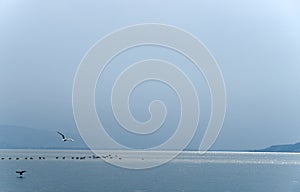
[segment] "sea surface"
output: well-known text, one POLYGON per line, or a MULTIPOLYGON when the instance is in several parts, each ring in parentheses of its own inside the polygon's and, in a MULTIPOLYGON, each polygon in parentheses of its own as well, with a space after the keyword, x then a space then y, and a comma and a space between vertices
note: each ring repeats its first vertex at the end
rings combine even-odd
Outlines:
POLYGON ((132 162, 152 160, 158 158, 163 158, 167 152, 149 152, 145 154, 141 152, 123 153, 119 153, 116 156, 113 151, 102 151, 103 155, 98 156, 89 151, 75 150, 0 150, 0 192, 95 192, 157 192, 161 191, 166 192, 269 192, 300 192, 300 154, 286 153, 212 152, 202 155, 197 152, 183 152, 175 159, 159 167, 142 170, 132 170, 114 166, 104 161, 132 161, 132 162), (24 174, 23 178, 19 178, 15 171, 26 170, 24 174))

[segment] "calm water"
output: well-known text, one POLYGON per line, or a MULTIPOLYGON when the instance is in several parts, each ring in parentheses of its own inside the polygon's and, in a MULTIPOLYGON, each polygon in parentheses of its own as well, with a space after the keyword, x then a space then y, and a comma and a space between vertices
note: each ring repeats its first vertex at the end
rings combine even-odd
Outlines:
MULTIPOLYGON (((68 192, 84 191, 93 192, 107 191, 118 192, 128 192, 157 191, 171 192, 175 191, 218 192, 279 192, 300 191, 300 154, 276 153, 248 153, 210 152, 203 156, 200 155, 196 152, 184 152, 176 159, 162 166, 145 170, 130 170, 116 167, 104 162, 101 158, 111 158, 111 160, 129 161, 152 160, 148 154, 133 153, 116 156, 112 152, 104 151, 102 156, 97 158, 87 151, 10 151, 2 150, 0 153, 0 162, 0 192, 32 192, 36 191, 47 192, 53 192, 57 191, 68 192), (15 172, 15 170, 27 170, 23 178, 18 178, 15 172)), ((164 152, 151 154, 151 157, 163 158, 164 152)))

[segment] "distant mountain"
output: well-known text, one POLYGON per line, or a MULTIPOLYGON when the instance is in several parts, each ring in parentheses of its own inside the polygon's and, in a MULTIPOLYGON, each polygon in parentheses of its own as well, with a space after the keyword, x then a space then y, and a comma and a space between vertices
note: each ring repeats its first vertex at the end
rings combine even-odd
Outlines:
POLYGON ((87 148, 85 144, 79 135, 71 134, 67 134, 76 140, 73 142, 62 142, 60 135, 56 134, 56 130, 52 131, 40 129, 36 129, 27 127, 16 126, 6 125, 0 125, 0 149, 83 149, 87 148))
MULTIPOLYGON (((51 131, 49 130, 37 129, 26 127, 7 125, 0 125, 0 149, 88 149, 86 145, 83 141, 79 134, 70 133, 66 132, 67 136, 75 139, 75 142, 62 142, 60 135, 57 134, 56 130, 51 131)), ((282 145, 275 145, 263 149, 251 150, 249 151, 253 152, 300 152, 300 141, 299 143, 282 145)), ((246 151, 245 149, 240 151, 246 151)))
POLYGON ((270 147, 263 149, 256 150, 252 150, 252 151, 257 152, 300 152, 300 142, 298 143, 293 144, 277 145, 273 145, 270 147))

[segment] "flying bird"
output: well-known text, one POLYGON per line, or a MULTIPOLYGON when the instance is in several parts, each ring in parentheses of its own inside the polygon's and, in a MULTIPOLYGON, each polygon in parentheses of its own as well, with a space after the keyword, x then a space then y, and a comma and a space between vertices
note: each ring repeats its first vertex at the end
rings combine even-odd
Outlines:
POLYGON ((23 173, 27 172, 23 170, 21 171, 16 171, 17 174, 19 174, 19 178, 22 178, 23 177, 23 173))
POLYGON ((68 141, 74 141, 74 139, 65 137, 66 136, 62 133, 58 131, 57 132, 58 134, 62 136, 62 141, 65 141, 63 142, 68 141))

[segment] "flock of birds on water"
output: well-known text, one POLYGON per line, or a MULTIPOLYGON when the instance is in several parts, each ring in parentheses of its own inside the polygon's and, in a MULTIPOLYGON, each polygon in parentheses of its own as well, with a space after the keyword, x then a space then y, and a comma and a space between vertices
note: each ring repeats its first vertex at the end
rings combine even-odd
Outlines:
MULTIPOLYGON (((94 159, 112 159, 116 158, 120 160, 123 158, 119 157, 116 155, 112 156, 114 155, 109 154, 109 155, 96 156, 96 155, 89 156, 85 156, 75 157, 76 156, 68 157, 71 159, 77 160, 94 159)), ((74 139, 66 137, 64 134, 58 131, 56 132, 62 137, 62 141, 65 142, 70 141, 74 141, 74 139)), ((32 160, 36 159, 40 160, 44 160, 47 158, 45 157, 40 156, 35 158, 33 157, 25 157, 22 159, 27 160, 32 160)), ((23 178, 23 174, 27 171, 23 170, 18 170, 17 169, 16 174, 18 174, 18 178, 23 178)), ((13 157, 6 158, 2 157, 1 160, 21 160, 22 158, 17 157, 15 158, 11 158, 13 157)), ((61 157, 57 156, 54 158, 58 160, 60 159, 64 159, 63 160, 67 159, 67 157, 65 156, 61 157)))

